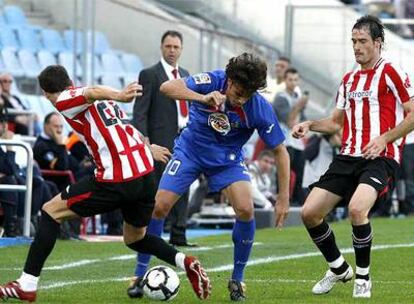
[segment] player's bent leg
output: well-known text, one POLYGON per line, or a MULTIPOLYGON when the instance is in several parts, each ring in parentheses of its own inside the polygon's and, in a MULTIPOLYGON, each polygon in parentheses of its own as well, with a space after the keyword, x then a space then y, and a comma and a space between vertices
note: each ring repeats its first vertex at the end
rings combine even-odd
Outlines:
POLYGON ((124 232, 129 235, 124 235, 125 242, 128 247, 140 253, 149 255, 153 255, 162 260, 185 271, 195 293, 201 299, 206 299, 209 297, 211 290, 211 286, 210 281, 200 263, 195 257, 187 256, 183 253, 178 251, 172 246, 167 243, 160 237, 145 232, 145 228, 135 228, 131 225, 127 223, 124 223, 124 232))
MULTIPOLYGON (((161 236, 163 229, 164 225, 164 221, 170 210, 173 206, 178 200, 180 196, 172 191, 164 190, 159 190, 157 191, 155 199, 155 206, 153 211, 152 218, 148 226, 147 230, 148 234, 151 234, 157 236, 161 236)), ((151 256, 147 254, 140 252, 137 256, 137 262, 135 271, 135 275, 129 288, 127 292, 130 297, 141 297, 143 293, 135 293, 134 290, 136 290, 136 286, 139 286, 141 280, 148 268, 150 262, 151 256)))
POLYGON ((33 242, 30 247, 23 272, 20 278, 5 285, 0 287, 0 299, 5 299, 12 298, 24 301, 34 302, 36 299, 37 287, 41 271, 46 260, 53 249, 58 235, 60 224, 62 220, 76 216, 76 214, 69 210, 67 206, 67 201, 62 199, 60 193, 43 206, 41 213, 42 213, 38 230, 37 231, 33 242))
POLYGON ((341 199, 341 197, 331 192, 315 186, 311 191, 306 200, 302 209, 302 218, 310 236, 315 244, 322 253, 330 268, 322 279, 314 285, 312 292, 315 294, 324 294, 330 291, 338 281, 346 282, 352 279, 353 273, 352 267, 346 262, 337 247, 334 234, 329 225, 324 221, 324 217, 330 212, 341 199))
POLYGON ((367 184, 359 184, 351 199, 349 206, 349 216, 352 224, 353 232, 352 236, 356 265, 356 277, 354 284, 353 296, 357 298, 370 298, 372 285, 369 274, 370 261, 370 257, 373 235, 371 225, 368 218, 369 211, 374 205, 378 195, 377 189, 367 184))
POLYGON ((155 204, 153 214, 153 218, 158 219, 165 219, 168 214, 174 205, 178 200, 180 197, 180 195, 174 192, 167 190, 159 189, 156 194, 155 200, 155 204))
POLYGON ((238 181, 228 186, 224 191, 225 195, 227 196, 236 214, 236 220, 233 229, 232 237, 234 245, 234 266, 231 279, 228 284, 228 288, 230 293, 230 299, 233 301, 242 301, 246 299, 246 285, 243 283, 244 279, 244 271, 250 255, 254 239, 255 229, 254 210, 250 182, 246 181, 238 181))

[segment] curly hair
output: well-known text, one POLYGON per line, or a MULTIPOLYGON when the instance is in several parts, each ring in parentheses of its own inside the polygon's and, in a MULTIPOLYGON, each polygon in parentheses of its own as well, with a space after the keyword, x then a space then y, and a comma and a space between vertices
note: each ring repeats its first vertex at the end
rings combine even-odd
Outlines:
POLYGON ((236 57, 231 58, 227 65, 225 70, 227 77, 240 86, 245 90, 247 94, 251 95, 256 91, 260 89, 264 89, 266 87, 267 67, 266 63, 261 59, 257 56, 250 53, 244 53, 236 57))

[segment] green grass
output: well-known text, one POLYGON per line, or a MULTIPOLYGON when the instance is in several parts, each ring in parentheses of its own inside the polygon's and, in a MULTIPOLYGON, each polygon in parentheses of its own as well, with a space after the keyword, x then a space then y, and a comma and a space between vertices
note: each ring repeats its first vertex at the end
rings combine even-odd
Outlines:
MULTIPOLYGON (((67 241, 59 241, 47 262, 46 266, 60 265, 87 259, 99 259, 95 263, 63 270, 44 270, 41 281, 41 288, 56 283, 75 281, 86 281, 81 283, 54 288, 39 290, 38 303, 132 303, 137 301, 128 298, 125 292, 128 282, 117 280, 132 275, 135 264, 133 259, 121 260, 109 260, 115 256, 131 254, 130 250, 121 243, 94 243, 67 241)), ((338 284, 329 294, 321 296, 313 296, 310 291, 315 281, 323 276, 327 266, 320 255, 249 266, 246 271, 245 279, 247 286, 248 303, 353 303, 368 302, 363 300, 357 301, 352 299, 352 283, 338 284)), ((369 303, 414 303, 414 246, 373 251, 372 258, 373 296, 369 303)), ((292 227, 279 231, 271 229, 261 230, 257 232, 255 241, 261 243, 253 248, 251 260, 317 251, 303 227, 292 227)), ((400 220, 384 219, 376 219, 372 221, 374 229, 374 245, 385 245, 414 243, 414 217, 400 220)), ((18 247, 0 248, 0 282, 8 281, 18 277, 22 266, 27 252, 27 245, 18 247)), ((194 252, 202 262, 203 266, 207 269, 232 263, 232 247, 194 252)), ((231 271, 209 273, 213 285, 212 298, 205 303, 230 303, 226 286, 231 271)), ((352 244, 350 233, 352 227, 346 222, 332 225, 340 248, 350 248, 352 244)), ((181 289, 174 303, 200 303, 193 293, 185 277, 181 276, 181 289)), ((198 243, 203 246, 214 246, 232 243, 230 234, 197 239, 198 243)), ((354 258, 352 252, 344 255, 353 266, 354 258)), ((139 303, 151 303, 146 298, 139 303)), ((162 263, 153 259, 154 265, 162 263)))

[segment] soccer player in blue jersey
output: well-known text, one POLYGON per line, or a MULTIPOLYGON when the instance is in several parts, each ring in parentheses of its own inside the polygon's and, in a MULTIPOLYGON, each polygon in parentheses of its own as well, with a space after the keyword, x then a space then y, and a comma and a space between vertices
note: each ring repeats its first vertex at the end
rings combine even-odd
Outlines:
MULTIPOLYGON (((156 198, 156 202, 152 219, 147 231, 156 235, 161 235, 165 218, 176 201, 202 173, 208 178, 209 188, 212 192, 223 191, 229 200, 236 214, 232 237, 234 244, 234 268, 228 287, 232 301, 241 301, 245 299, 245 286, 243 282, 244 270, 252 248, 255 231, 254 209, 249 174, 243 162, 242 147, 256 129, 268 147, 273 149, 278 171, 278 196, 275 209, 276 225, 280 228, 288 214, 289 204, 289 156, 283 143, 285 139, 271 105, 256 91, 265 87, 267 70, 266 63, 256 56, 248 53, 244 53, 239 56, 231 58, 225 69, 190 76, 185 79, 170 80, 162 84, 160 90, 166 95, 174 100, 184 99, 190 101, 190 118, 187 126, 176 140, 173 155, 162 176, 156 198)), ((136 295, 141 296, 140 287, 150 259, 149 255, 139 254, 136 270, 137 282, 135 286, 136 295)))

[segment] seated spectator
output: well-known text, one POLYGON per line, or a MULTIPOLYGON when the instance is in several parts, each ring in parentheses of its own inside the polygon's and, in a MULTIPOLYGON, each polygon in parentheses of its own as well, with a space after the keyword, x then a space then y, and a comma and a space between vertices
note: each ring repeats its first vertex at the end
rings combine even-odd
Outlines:
MULTIPOLYGON (((1 91, 2 96, 5 100, 6 107, 10 109, 21 110, 27 110, 27 108, 21 99, 16 95, 12 94, 11 90, 12 84, 14 80, 11 74, 7 73, 2 73, 0 76, 1 91)), ((14 115, 16 116, 9 115, 9 121, 11 126, 9 126, 15 133, 23 135, 29 135, 29 125, 32 121, 28 115, 14 115)), ((35 127, 36 125, 37 117, 35 117, 35 127)))
POLYGON ((286 146, 290 156, 290 162, 291 169, 297 174, 292 197, 292 203, 300 205, 304 203, 304 196, 302 188, 303 171, 305 162, 303 153, 304 147, 304 143, 302 139, 296 139, 291 136, 291 128, 296 124, 305 120, 304 110, 309 99, 309 92, 304 92, 302 96, 299 96, 297 89, 299 82, 299 74, 297 70, 293 68, 288 68, 285 73, 285 89, 277 94, 273 103, 274 110, 281 124, 280 124, 286 136, 286 146))
POLYGON ((275 195, 276 191, 275 187, 276 183, 272 183, 271 175, 275 176, 275 166, 274 155, 272 151, 268 150, 263 150, 259 155, 257 160, 251 163, 248 167, 251 178, 253 196, 254 208, 272 209, 276 201, 275 195))
MULTIPOLYGON (((38 137, 33 147, 34 157, 41 169, 54 170, 72 170, 72 172, 77 172, 77 163, 70 158, 65 145, 65 139, 63 133, 63 121, 60 115, 56 112, 51 112, 45 117, 43 131, 38 137)), ((56 183, 60 191, 62 190, 67 186, 68 182, 67 178, 63 177, 47 177, 51 180, 56 183)))
MULTIPOLYGON (((4 234, 8 237, 14 237, 20 235, 21 231, 18 229, 17 212, 18 197, 16 192, 6 191, 0 191, 0 206, 2 207, 4 220, 3 219, 4 234)), ((10 146, 0 146, 0 184, 18 185, 15 175, 16 176, 18 169, 14 159, 15 157, 15 153, 10 146)), ((3 105, 0 109, 0 139, 12 139, 13 136, 13 132, 9 131, 7 127, 7 120, 6 109, 3 105)))
POLYGON ((94 175, 95 165, 93 162, 90 154, 85 144, 79 137, 75 132, 70 132, 68 138, 66 142, 66 148, 70 153, 70 157, 76 160, 78 164, 78 171, 74 172, 77 180, 85 176, 90 176, 94 175))

